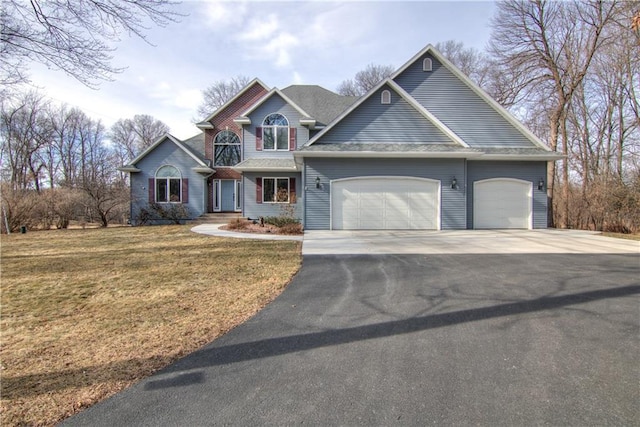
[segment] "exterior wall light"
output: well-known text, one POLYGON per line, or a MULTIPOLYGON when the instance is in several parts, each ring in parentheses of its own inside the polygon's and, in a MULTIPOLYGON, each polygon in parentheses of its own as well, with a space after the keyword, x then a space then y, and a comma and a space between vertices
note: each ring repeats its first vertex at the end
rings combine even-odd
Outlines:
POLYGON ((321 186, 321 181, 319 175, 317 178, 316 176, 315 183, 316 189, 319 189, 321 186))
POLYGON ((451 189, 457 189, 459 188, 457 180, 454 176, 451 182, 451 189))
POLYGON ((541 178, 538 183, 538 190, 540 191, 544 190, 544 186, 545 184, 543 179, 541 178))

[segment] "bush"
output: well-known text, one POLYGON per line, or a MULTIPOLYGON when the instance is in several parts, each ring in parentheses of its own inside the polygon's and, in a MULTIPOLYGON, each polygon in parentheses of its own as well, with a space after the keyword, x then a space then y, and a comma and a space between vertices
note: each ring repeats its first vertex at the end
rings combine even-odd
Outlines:
POLYGON ((279 234, 290 235, 296 235, 303 234, 302 224, 298 223, 290 223, 284 225, 279 228, 279 234))
POLYGON ((240 218, 235 218, 228 223, 227 228, 229 230, 242 230, 247 229, 250 222, 246 220, 244 220, 240 218))
POLYGON ((291 224, 301 224, 299 219, 287 216, 275 216, 273 217, 264 217, 264 223, 273 225, 279 228, 291 224))
POLYGON ((183 204, 171 204, 167 205, 158 203, 150 203, 147 208, 141 208, 136 218, 139 225, 145 225, 153 221, 170 221, 175 224, 180 224, 185 220, 191 219, 188 207, 183 204))

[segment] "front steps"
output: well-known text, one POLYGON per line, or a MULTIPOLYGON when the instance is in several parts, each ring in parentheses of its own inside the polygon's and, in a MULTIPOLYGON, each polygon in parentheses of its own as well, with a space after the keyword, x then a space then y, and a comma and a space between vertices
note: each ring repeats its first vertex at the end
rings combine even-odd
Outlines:
POLYGON ((190 223, 195 225, 204 224, 226 224, 235 219, 240 218, 244 219, 239 211, 236 213, 232 212, 227 213, 208 213, 201 215, 201 216, 190 221, 190 223))

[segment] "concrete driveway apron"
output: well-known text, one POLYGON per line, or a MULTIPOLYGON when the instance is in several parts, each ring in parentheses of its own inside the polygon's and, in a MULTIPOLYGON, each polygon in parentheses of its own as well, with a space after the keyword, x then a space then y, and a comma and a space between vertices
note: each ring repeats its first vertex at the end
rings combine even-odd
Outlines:
MULTIPOLYGON (((312 255, 306 246, 303 266, 282 295, 256 316, 209 345, 121 393, 68 420, 66 425, 283 425, 300 424, 323 425, 532 425, 640 425, 640 380, 638 322, 640 283, 640 257, 634 244, 617 249, 608 241, 591 247, 600 253, 570 253, 575 247, 551 255, 534 249, 539 242, 528 232, 516 246, 509 233, 511 253, 479 252, 481 247, 494 248, 500 233, 487 232, 486 242, 467 243, 459 251, 400 254, 364 254, 351 247, 348 255, 312 255)), ((335 240, 336 251, 344 251, 341 241, 335 240)), ((561 238, 552 247, 564 246, 561 238)), ((441 250, 454 244, 441 243, 441 250)))

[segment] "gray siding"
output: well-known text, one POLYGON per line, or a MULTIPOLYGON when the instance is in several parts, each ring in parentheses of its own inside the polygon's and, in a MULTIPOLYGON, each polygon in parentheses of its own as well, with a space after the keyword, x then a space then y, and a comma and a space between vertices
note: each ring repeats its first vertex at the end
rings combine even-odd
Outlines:
POLYGON ((267 177, 296 178, 296 196, 297 200, 295 204, 295 216, 302 221, 304 197, 302 185, 301 173, 257 173, 245 172, 243 175, 243 191, 244 197, 243 212, 243 216, 250 218, 255 219, 261 216, 279 216, 283 215, 283 204, 275 203, 257 203, 256 190, 256 177, 267 177))
POLYGON ((320 139, 317 143, 364 143, 429 144, 449 144, 453 142, 412 106, 389 87, 385 85, 360 105, 320 139), (381 104, 381 92, 388 89, 391 94, 391 104, 381 104))
POLYGON ((291 151, 283 151, 269 150, 257 151, 255 131, 256 127, 261 127, 265 117, 272 113, 279 113, 285 116, 289 122, 289 126, 297 128, 296 135, 296 144, 298 148, 304 145, 309 139, 309 132, 306 127, 300 126, 299 121, 301 117, 300 113, 282 99, 279 95, 275 94, 252 112, 249 116, 251 120, 251 125, 243 126, 243 159, 264 157, 275 158, 293 158, 291 151))
POLYGON ((183 178, 188 178, 189 196, 187 207, 192 218, 202 215, 206 210, 205 196, 206 184, 204 176, 190 169, 198 165, 196 161, 184 151, 169 140, 165 140, 135 165, 141 172, 131 174, 131 221, 135 224, 140 209, 149 205, 149 178, 154 178, 158 168, 165 165, 171 165, 179 169, 183 178))
POLYGON ((467 185, 467 228, 471 229, 474 227, 473 222, 473 182, 481 180, 495 178, 514 178, 529 181, 533 183, 533 229, 547 228, 547 198, 546 189, 542 190, 538 190, 538 183, 540 179, 546 180, 547 166, 547 162, 522 162, 514 161, 510 162, 498 161, 469 161, 467 164, 467 174, 468 178, 467 185))
POLYGON ((438 61, 430 55, 425 55, 411 65, 395 79, 397 83, 468 144, 472 147, 498 147, 502 146, 519 147, 534 147, 533 143, 527 139, 524 135, 438 61), (431 57, 433 64, 433 71, 429 72, 422 71, 422 63, 424 57, 431 57))
POLYGON ((441 229, 464 229, 466 225, 465 190, 462 184, 459 189, 450 189, 451 181, 454 176, 460 184, 465 183, 465 165, 463 159, 358 159, 354 158, 344 159, 306 158, 304 172, 307 185, 305 199, 305 229, 314 230, 330 229, 330 181, 336 179, 365 176, 405 176, 434 179, 441 181, 441 229), (316 177, 320 177, 322 187, 316 190, 315 183, 316 177))

